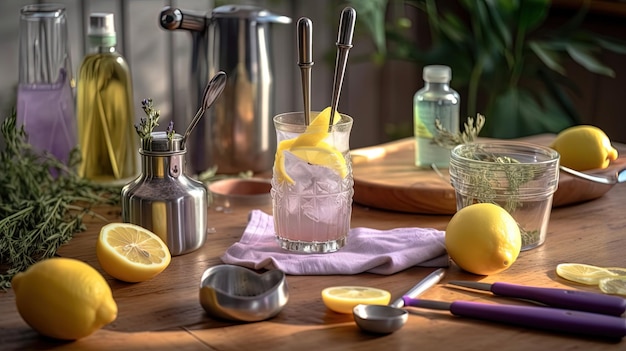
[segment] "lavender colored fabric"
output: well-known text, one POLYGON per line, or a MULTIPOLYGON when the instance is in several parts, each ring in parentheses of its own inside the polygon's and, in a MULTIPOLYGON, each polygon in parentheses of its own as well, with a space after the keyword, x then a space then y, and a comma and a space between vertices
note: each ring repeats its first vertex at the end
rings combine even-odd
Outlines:
POLYGON ((413 266, 430 267, 447 267, 449 263, 444 241, 445 232, 429 228, 397 228, 389 230, 378 230, 360 227, 350 229, 347 244, 337 252, 320 254, 297 253, 281 249, 276 242, 274 228, 273 217, 259 210, 253 210, 250 214, 248 224, 239 242, 232 245, 221 258, 224 263, 238 265, 258 270, 263 269, 279 269, 290 275, 329 275, 356 274, 364 272, 386 275, 395 273, 413 266))

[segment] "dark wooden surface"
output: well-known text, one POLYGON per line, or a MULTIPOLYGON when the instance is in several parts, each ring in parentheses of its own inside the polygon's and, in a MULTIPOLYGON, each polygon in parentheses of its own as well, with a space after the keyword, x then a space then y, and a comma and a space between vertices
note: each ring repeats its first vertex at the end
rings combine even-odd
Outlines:
MULTIPOLYGON (((91 220, 86 231, 79 234, 60 250, 59 255, 84 260, 104 274, 110 284, 119 309, 117 320, 86 338, 73 342, 61 342, 41 337, 22 320, 15 307, 15 297, 12 290, 0 294, 0 345, 2 350, 58 349, 63 350, 298 350, 527 350, 617 350, 626 349, 624 342, 593 339, 574 335, 558 334, 456 317, 446 312, 412 309, 407 324, 395 333, 384 336, 363 333, 356 326, 351 315, 338 314, 327 310, 323 304, 320 293, 323 288, 336 285, 362 285, 388 289, 395 300, 433 270, 415 267, 389 276, 366 274, 342 276, 288 276, 290 300, 278 316, 265 322, 244 324, 215 320, 208 316, 200 306, 198 295, 201 274, 207 268, 221 263, 220 257, 228 247, 239 239, 246 225, 247 216, 252 207, 241 206, 231 208, 227 213, 209 207, 209 226, 215 230, 201 249, 187 255, 174 257, 169 267, 160 275, 149 281, 133 284, 116 281, 101 270, 95 255, 95 244, 102 222, 91 220)), ((554 271, 558 263, 575 262, 604 266, 626 267, 626 218, 623 207, 626 196, 626 186, 621 183, 596 200, 553 209, 544 246, 522 253, 510 269, 492 276, 478 276, 466 273, 453 264, 448 268, 444 282, 425 292, 424 298, 451 301, 462 299, 495 303, 522 303, 484 293, 456 289, 445 285, 446 280, 465 279, 492 282, 499 281, 545 287, 557 287, 599 292, 597 287, 577 284, 559 278, 554 271)), ((378 210, 355 204, 352 225, 383 229, 411 226, 445 229, 450 217, 446 215, 420 215, 378 210)), ((113 221, 120 221, 120 208, 101 208, 97 211, 113 221)), ((271 214, 271 206, 261 206, 263 210, 271 214)))

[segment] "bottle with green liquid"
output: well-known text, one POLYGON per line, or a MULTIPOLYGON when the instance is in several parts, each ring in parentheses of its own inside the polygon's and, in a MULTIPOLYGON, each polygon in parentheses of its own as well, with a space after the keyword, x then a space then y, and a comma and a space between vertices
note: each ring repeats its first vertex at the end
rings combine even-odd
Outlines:
POLYGON ((416 141, 415 150, 415 165, 421 168, 433 168, 433 165, 440 168, 445 168, 449 167, 450 151, 431 142, 436 134, 435 121, 438 120, 445 129, 455 134, 459 132, 460 127, 459 117, 460 97, 458 93, 450 87, 451 75, 451 68, 443 65, 430 65, 423 68, 423 78, 426 85, 414 94, 414 133, 416 141))
POLYGON ((84 58, 79 71, 77 86, 77 111, 79 143, 83 160, 78 172, 80 176, 99 182, 118 184, 124 184, 138 176, 138 151, 139 145, 134 126, 134 116, 132 83, 128 65, 125 59, 116 49, 116 36, 113 13, 92 13, 89 18, 88 38, 89 42, 89 52, 84 58))

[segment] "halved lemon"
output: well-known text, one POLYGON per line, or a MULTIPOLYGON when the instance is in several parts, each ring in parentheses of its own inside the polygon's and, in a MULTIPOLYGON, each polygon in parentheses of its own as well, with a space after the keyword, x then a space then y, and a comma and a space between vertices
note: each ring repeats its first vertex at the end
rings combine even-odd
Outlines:
POLYGON ((139 282, 148 280, 162 272, 170 264, 171 258, 170 251, 162 239, 152 232, 140 226, 128 223, 111 223, 102 227, 96 246, 96 252, 98 260, 103 270, 113 277, 126 282, 139 282))
MULTIPOLYGON (((604 268, 586 264, 574 263, 563 263, 556 266, 556 274, 565 279, 583 284, 592 285, 598 285, 601 279, 605 278, 616 277, 621 275, 611 270, 618 270, 618 268, 604 268)), ((626 275, 626 271, 625 269, 624 275, 626 275)))
POLYGON ((388 291, 381 289, 369 287, 355 286, 336 286, 325 288, 321 293, 323 301, 327 308, 338 313, 350 314, 355 306, 361 304, 388 305, 392 296, 388 291))
POLYGON ((600 279, 599 284, 598 284, 601 291, 608 294, 613 294, 626 295, 626 276, 619 276, 617 277, 612 277, 604 278, 600 279))

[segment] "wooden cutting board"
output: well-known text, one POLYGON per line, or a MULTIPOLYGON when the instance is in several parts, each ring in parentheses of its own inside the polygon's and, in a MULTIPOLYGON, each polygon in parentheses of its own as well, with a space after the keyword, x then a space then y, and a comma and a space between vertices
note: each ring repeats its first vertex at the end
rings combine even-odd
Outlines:
MULTIPOLYGON (((354 201, 360 204, 377 208, 410 213, 450 215, 456 212, 455 192, 449 181, 448 169, 440 169, 441 176, 433 170, 421 170, 414 166, 414 138, 408 138, 384 144, 351 151, 354 180, 354 201)), ((591 182, 560 172, 558 189, 554 195, 553 206, 563 206, 596 199, 610 190, 612 186, 591 182)), ((548 146, 555 137, 552 133, 517 139, 518 140, 548 146)), ((626 166, 626 158, 619 158, 606 169, 588 173, 608 174, 626 166)), ((621 154, 626 154, 626 148, 622 145, 616 145, 621 154)))

